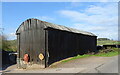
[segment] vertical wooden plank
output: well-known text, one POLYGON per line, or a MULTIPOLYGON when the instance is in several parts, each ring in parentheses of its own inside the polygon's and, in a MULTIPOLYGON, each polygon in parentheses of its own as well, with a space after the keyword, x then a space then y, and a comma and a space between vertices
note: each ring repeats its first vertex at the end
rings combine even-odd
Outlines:
POLYGON ((33 24, 32 23, 33 19, 31 19, 31 25, 30 23, 31 27, 30 25, 30 31, 31 43, 30 42, 31 46, 30 44, 31 51, 31 55, 33 64, 35 64, 34 59, 35 61, 34 57, 34 53, 33 46, 33 28, 32 30, 33 24))
MULTIPOLYGON (((38 21, 38 27, 40 28, 38 29, 38 36, 39 38, 38 38, 38 41, 39 41, 39 50, 38 50, 38 53, 40 54, 41 52, 44 56, 45 57, 45 30, 43 29, 44 23, 40 21, 38 21)), ((39 59, 40 60, 41 67, 45 67, 45 59, 42 60, 39 59)), ((39 57, 38 58, 39 58, 39 57)))
POLYGON ((23 49, 24 44, 23 40, 24 40, 23 36, 24 38, 23 33, 24 35, 23 31, 24 27, 23 29, 23 23, 21 26, 21 32, 20 43, 20 47, 21 45, 20 50, 21 58, 23 58, 24 49, 23 51, 24 47, 23 49))
POLYGON ((37 63, 36 52, 37 52, 36 48, 37 50, 36 45, 36 31, 35 33, 36 29, 36 22, 33 18, 31 22, 32 26, 32 35, 33 41, 32 39, 33 44, 32 42, 33 49, 33 53, 34 57, 33 55, 34 63, 37 63))
POLYGON ((38 24, 38 20, 36 20, 36 27, 35 31, 36 35, 35 34, 36 40, 35 38, 36 44, 36 49, 35 53, 36 51, 36 56, 37 64, 40 64, 40 61, 38 57, 39 55, 39 48, 40 50, 39 42, 40 44, 39 39, 39 31, 38 24))
POLYGON ((33 57, 32 50, 32 36, 31 23, 31 18, 29 21, 29 35, 30 39, 29 37, 29 43, 30 55, 30 61, 33 62, 33 58, 32 55, 33 57))
POLYGON ((31 38, 31 49, 32 55, 33 63, 34 65, 35 61, 34 55, 35 57, 34 48, 34 28, 33 30, 34 25, 34 21, 35 20, 31 19, 31 31, 30 29, 31 33, 30 32, 31 36, 30 34, 31 38))
POLYGON ((25 33, 26 33, 25 37, 26 35, 26 41, 25 39, 26 43, 26 51, 29 56, 28 45, 28 21, 25 22, 26 28, 25 33))
POLYGON ((49 56, 48 45, 48 32, 49 31, 45 30, 45 67, 46 67, 50 66, 48 64, 49 60, 49 56))
POLYGON ((17 34, 17 54, 18 52, 17 58, 20 58, 20 34, 21 33, 17 34))
MULTIPOLYGON (((27 53, 30 57, 30 52, 29 45, 29 37, 30 39, 29 34, 29 20, 28 20, 24 23, 26 23, 26 47, 27 53)), ((30 60, 30 59, 29 57, 29 62, 30 60)))

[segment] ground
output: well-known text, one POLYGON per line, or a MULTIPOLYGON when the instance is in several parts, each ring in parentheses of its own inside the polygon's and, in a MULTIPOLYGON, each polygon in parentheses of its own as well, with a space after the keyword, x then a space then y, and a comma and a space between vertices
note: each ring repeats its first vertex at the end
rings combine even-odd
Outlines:
POLYGON ((91 57, 82 58, 73 60, 66 62, 60 62, 60 63, 58 62, 53 64, 49 67, 44 69, 38 69, 40 68, 34 69, 23 69, 25 70, 21 69, 17 69, 16 66, 17 65, 13 65, 9 67, 5 70, 4 71, 4 72, 9 73, 118 73, 118 56, 108 57, 104 57, 90 56, 91 57))

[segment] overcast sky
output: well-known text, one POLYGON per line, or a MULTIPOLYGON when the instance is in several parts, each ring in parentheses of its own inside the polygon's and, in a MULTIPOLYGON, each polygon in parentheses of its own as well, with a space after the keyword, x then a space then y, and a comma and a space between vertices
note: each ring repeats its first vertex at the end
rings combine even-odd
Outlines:
POLYGON ((4 33, 8 35, 9 39, 16 39, 15 32, 16 30, 22 22, 29 18, 36 18, 45 21, 57 24, 62 25, 69 27, 75 28, 77 29, 86 31, 91 32, 97 35, 99 39, 100 38, 107 38, 117 40, 118 38, 118 3, 116 2, 8 2, 4 3, 3 1, 2 6, 2 16, 3 24, 2 22, 4 29, 4 33))

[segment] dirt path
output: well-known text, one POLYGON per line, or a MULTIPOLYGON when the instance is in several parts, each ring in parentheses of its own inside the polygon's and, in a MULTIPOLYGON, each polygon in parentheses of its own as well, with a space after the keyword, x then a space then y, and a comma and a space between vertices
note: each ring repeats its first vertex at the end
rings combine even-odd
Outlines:
POLYGON ((19 69, 16 68, 16 65, 11 66, 7 68, 4 72, 17 73, 84 73, 84 71, 88 69, 92 69, 98 67, 98 66, 106 63, 112 59, 113 59, 118 56, 110 57, 98 57, 92 56, 90 57, 82 58, 69 61, 64 63, 65 62, 59 63, 55 63, 49 67, 45 69, 37 69, 39 68, 35 69, 31 69, 27 70, 19 69))

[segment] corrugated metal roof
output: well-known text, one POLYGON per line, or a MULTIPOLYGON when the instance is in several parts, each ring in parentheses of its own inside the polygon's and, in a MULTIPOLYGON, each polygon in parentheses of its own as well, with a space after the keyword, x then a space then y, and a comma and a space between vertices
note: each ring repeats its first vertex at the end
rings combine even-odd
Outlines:
MULTIPOLYGON (((84 35, 97 36, 94 34, 89 32, 83 31, 76 29, 68 27, 61 25, 59 25, 47 22, 43 21, 42 21, 38 19, 31 18, 31 20, 37 20, 42 22, 43 23, 44 23, 45 28, 49 28, 48 27, 60 30, 65 31, 76 33, 84 34, 84 35)), ((17 31, 18 31, 20 27, 19 27, 17 31)), ((30 20, 29 18, 28 20, 30 20)))
MULTIPOLYGON (((94 34, 89 32, 83 31, 76 29, 64 26, 51 23, 46 22, 45 24, 46 28, 49 27, 60 30, 67 31, 75 33, 85 34, 84 35, 97 36, 94 34)), ((43 22, 44 22, 44 21, 43 20, 43 22)))

